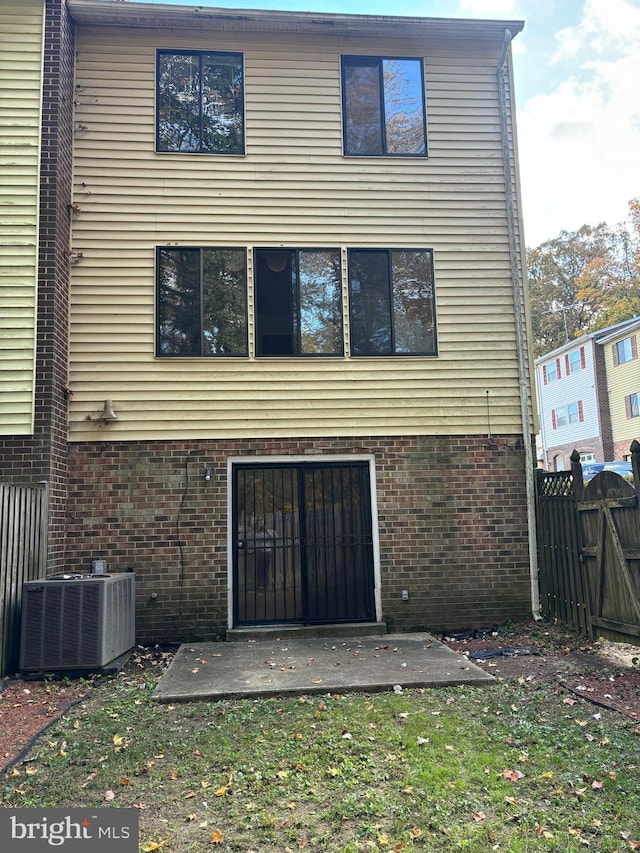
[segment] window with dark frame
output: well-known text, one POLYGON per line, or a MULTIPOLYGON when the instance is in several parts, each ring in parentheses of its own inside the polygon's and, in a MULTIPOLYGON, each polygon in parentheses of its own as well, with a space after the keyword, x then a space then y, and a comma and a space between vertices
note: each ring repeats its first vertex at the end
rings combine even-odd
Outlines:
POLYGON ((190 248, 158 247, 157 252, 157 319, 156 356, 248 356, 247 329, 247 297, 246 250, 242 248, 190 248))
POLYGON ((392 58, 360 56, 342 56, 343 145, 345 155, 374 156, 427 156, 427 137, 423 61, 419 58, 392 58))
POLYGON ((157 50, 156 151, 163 152, 225 154, 244 154, 244 97, 243 58, 241 53, 202 51, 157 50))
POLYGON ((432 250, 402 249, 385 250, 373 249, 351 249, 348 254, 350 334, 351 356, 408 355, 437 355, 435 294, 432 250))
POLYGON ((339 356, 343 354, 343 344, 340 249, 302 249, 262 248, 255 250, 254 276, 255 294, 256 356, 339 356))

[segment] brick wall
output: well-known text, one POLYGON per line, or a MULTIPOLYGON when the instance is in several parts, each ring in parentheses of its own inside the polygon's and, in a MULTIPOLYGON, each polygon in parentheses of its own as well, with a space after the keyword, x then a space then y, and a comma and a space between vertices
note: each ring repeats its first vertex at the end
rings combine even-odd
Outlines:
POLYGON ((616 461, 631 460, 631 445, 633 440, 625 439, 614 443, 613 447, 614 447, 612 455, 607 461, 616 461))
POLYGON ((584 440, 571 442, 553 446, 548 448, 546 452, 550 470, 569 470, 571 466, 570 460, 571 454, 575 448, 581 454, 593 453, 595 456, 595 461, 608 461, 609 457, 605 458, 601 439, 597 436, 584 440), (554 460, 556 456, 562 457, 557 466, 554 466, 554 460))
POLYGON ((596 393, 600 428, 601 446, 600 450, 602 455, 595 456, 597 461, 606 461, 614 459, 613 440, 608 384, 605 357, 605 346, 592 342, 593 348, 594 368, 596 383, 596 393))
POLYGON ((107 558, 111 571, 132 569, 136 572, 138 641, 169 642, 221 637, 227 626, 227 460, 228 456, 370 453, 375 456, 381 566, 383 616, 393 630, 438 630, 484 626, 530 615, 528 548, 522 440, 517 438, 378 437, 353 439, 105 443, 70 444, 69 473, 67 568, 88 571, 93 558, 107 558), (213 479, 204 481, 205 465, 213 466, 213 479), (401 590, 409 589, 409 601, 401 601, 401 590))
POLYGON ((7 437, 0 440, 0 474, 6 482, 29 483, 47 479, 50 483, 49 554, 49 570, 63 564, 66 481, 66 449, 67 409, 65 391, 67 380, 68 348, 69 235, 72 167, 74 33, 64 0, 46 0, 40 180, 40 216, 34 432, 32 436, 7 437))

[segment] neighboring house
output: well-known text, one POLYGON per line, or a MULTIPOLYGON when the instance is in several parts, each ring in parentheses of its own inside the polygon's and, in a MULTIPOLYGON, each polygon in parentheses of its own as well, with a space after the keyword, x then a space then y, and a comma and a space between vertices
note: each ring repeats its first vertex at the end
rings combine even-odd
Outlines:
POLYGON ((541 443, 540 460, 547 470, 569 470, 571 453, 576 449, 584 462, 598 462, 629 459, 631 441, 638 437, 640 421, 633 420, 640 416, 638 406, 640 398, 640 363, 637 357, 637 337, 640 326, 640 318, 636 317, 571 341, 536 360, 536 379, 541 443))
MULTIPOLYGON (((46 0, 40 178, 39 293, 35 388, 20 380, 3 411, 0 446, 3 479, 51 482, 49 571, 89 571, 92 559, 105 558, 111 571, 136 571, 138 638, 160 642, 221 636, 230 628, 260 625, 385 622, 395 629, 449 629, 496 623, 537 610, 533 528, 533 424, 510 44, 522 23, 210 9, 90 0, 46 0)), ((38 2, 13 4, 18 36, 28 30, 27 12, 38 18, 38 2)), ((27 374, 34 347, 22 347, 16 359, 27 374)), ((33 250, 24 297, 33 295, 33 250)))
POLYGON ((640 439, 640 361, 638 357, 638 340, 640 336, 640 317, 635 317, 629 323, 610 328, 609 333, 599 339, 599 344, 604 349, 612 440, 613 445, 612 460, 631 460, 630 445, 634 439, 640 439))

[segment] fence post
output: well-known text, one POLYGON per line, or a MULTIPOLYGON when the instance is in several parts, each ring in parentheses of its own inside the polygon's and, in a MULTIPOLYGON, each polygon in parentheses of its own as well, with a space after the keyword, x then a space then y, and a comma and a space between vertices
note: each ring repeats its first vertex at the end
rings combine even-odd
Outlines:
POLYGON ((633 480, 634 490, 640 502, 640 444, 635 438, 630 445, 633 480))
POLYGON ((577 501, 581 501, 584 486, 584 482, 581 462, 579 453, 575 448, 570 456, 571 464, 571 471, 573 480, 574 492, 577 501))

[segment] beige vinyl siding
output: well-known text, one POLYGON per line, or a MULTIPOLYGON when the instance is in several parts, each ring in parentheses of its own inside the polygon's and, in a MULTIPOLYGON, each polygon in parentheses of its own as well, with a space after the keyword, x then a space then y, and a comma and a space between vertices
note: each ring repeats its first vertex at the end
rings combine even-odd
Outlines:
POLYGON ((488 432, 487 390, 491 432, 522 433, 496 70, 501 46, 482 43, 327 40, 307 36, 185 32, 99 31, 89 27, 78 30, 75 184, 73 250, 81 254, 72 268, 70 439, 80 440, 101 434, 110 439, 393 434, 459 434, 488 432), (348 247, 429 248, 434 250, 439 356, 430 358, 155 359, 155 246, 168 244, 248 247, 267 246, 342 248, 347 314, 346 251, 348 247), (155 154, 155 48, 241 50, 245 60, 246 154, 242 156, 155 154), (340 54, 424 56, 427 98, 429 158, 342 157, 340 54), (86 419, 100 414, 104 399, 112 399, 119 421, 104 428, 86 419))
POLYGON ((16 435, 31 434, 33 426, 36 312, 39 175, 39 141, 42 77, 43 0, 22 0, 18 3, 4 1, 0 7, 0 390, 0 435, 16 435))
POLYGON ((640 358, 635 358, 630 361, 614 366, 613 351, 616 344, 629 337, 635 337, 638 351, 640 353, 640 328, 631 330, 627 330, 619 335, 616 340, 605 344, 605 359, 613 442, 628 441, 629 446, 634 439, 640 439, 640 418, 626 418, 625 397, 634 393, 640 393, 640 358))

